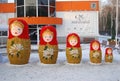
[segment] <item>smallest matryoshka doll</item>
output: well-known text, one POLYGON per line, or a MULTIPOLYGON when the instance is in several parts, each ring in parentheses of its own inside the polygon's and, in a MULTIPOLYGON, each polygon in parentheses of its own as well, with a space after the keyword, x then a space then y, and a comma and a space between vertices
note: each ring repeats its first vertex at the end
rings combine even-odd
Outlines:
POLYGON ((67 40, 66 43, 67 41, 66 48, 66 55, 68 63, 75 64, 76 64, 80 63, 82 55, 81 47, 80 44, 80 40, 79 36, 75 33, 71 33, 67 36, 67 40))
POLYGON ((102 60, 102 55, 100 46, 100 42, 96 40, 93 40, 90 44, 90 62, 96 64, 100 64, 102 60))
POLYGON ((106 48, 105 53, 105 62, 112 63, 113 61, 113 53, 112 48, 106 48))
POLYGON ((58 52, 58 48, 57 35, 55 27, 51 26, 45 26, 43 27, 42 28, 40 34, 40 40, 39 51, 39 55, 41 63, 48 64, 55 64, 57 60, 58 52))

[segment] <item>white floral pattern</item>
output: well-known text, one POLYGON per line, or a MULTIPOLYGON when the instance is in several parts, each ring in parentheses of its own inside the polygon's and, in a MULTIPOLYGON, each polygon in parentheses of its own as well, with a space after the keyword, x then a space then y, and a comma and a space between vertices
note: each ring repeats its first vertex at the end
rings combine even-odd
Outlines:
POLYGON ((14 44, 10 47, 9 52, 10 55, 15 55, 19 53, 20 51, 24 49, 22 45, 20 44, 14 44))
POLYGON ((78 50, 76 48, 75 50, 71 50, 70 53, 72 56, 76 57, 80 56, 78 54, 78 50))
POLYGON ((43 57, 47 58, 51 58, 52 57, 54 53, 53 54, 54 50, 51 48, 49 48, 43 51, 43 57))
POLYGON ((93 55, 94 58, 96 58, 100 57, 100 53, 98 52, 94 52, 93 55))
POLYGON ((112 56, 109 55, 108 58, 110 61, 112 58, 112 56))

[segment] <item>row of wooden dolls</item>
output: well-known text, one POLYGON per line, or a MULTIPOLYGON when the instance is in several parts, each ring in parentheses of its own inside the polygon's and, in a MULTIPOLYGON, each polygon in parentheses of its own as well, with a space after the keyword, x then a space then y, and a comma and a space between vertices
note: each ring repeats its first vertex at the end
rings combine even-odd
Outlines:
MULTIPOLYGON (((19 20, 14 20, 9 23, 9 33, 7 43, 7 51, 9 60, 11 64, 27 64, 29 60, 31 48, 30 47, 30 41, 29 34, 28 25, 24 20, 18 19, 19 20)), ((40 60, 42 63, 49 64, 55 64, 58 56, 58 47, 57 36, 55 27, 51 26, 45 26, 41 28, 40 36, 39 51, 38 49, 39 53, 40 60)), ((67 36, 66 43, 66 55, 68 63, 74 63, 72 64, 80 63, 82 56, 82 52, 80 44, 80 40, 79 36, 75 33, 71 33, 67 36)), ((91 63, 95 63, 97 64, 101 63, 102 57, 102 55, 99 41, 95 40, 90 43, 90 59, 91 63)), ((112 50, 111 48, 107 48, 105 53, 105 61, 108 62, 112 62, 113 58, 112 50)))

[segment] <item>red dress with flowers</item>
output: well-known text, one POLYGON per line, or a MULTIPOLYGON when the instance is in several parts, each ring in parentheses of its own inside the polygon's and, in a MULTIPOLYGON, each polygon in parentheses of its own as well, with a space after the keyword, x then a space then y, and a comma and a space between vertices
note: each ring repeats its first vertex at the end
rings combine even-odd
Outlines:
POLYGON ((79 36, 75 33, 72 33, 67 36, 67 40, 66 43, 67 41, 66 48, 66 55, 68 63, 70 63, 75 64, 80 63, 82 57, 82 53, 80 44, 80 40, 79 36))
POLYGON ((95 40, 93 40, 90 44, 90 61, 91 63, 100 64, 102 60, 102 55, 99 41, 95 40))
POLYGON ((9 33, 7 43, 7 51, 9 60, 11 64, 24 64, 28 63, 30 54, 30 48, 31 50, 30 45, 30 40, 29 35, 28 24, 23 20, 20 19, 12 21, 9 25, 9 33))
POLYGON ((40 34, 40 38, 39 49, 39 53, 40 61, 45 64, 55 64, 57 59, 58 53, 58 47, 57 36, 56 38, 57 35, 55 27, 51 26, 45 26, 43 27, 42 28, 40 34))

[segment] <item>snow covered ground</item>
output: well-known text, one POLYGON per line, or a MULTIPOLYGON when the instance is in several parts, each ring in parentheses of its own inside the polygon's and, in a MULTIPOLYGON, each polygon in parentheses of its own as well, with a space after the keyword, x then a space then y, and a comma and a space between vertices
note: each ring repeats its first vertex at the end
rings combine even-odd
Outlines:
MULTIPOLYGON (((55 64, 50 65, 48 64, 41 64, 39 60, 39 57, 37 52, 32 52, 30 58, 29 63, 25 65, 13 65, 9 64, 9 62, 7 56, 1 56, 2 60, 0 64, 0 81, 120 81, 120 54, 115 50, 113 51, 114 55, 114 59, 113 63, 109 64, 105 63, 104 61, 104 57, 105 47, 102 47, 102 57, 103 55, 102 64, 100 65, 93 65, 89 63, 89 44, 81 44, 82 48, 82 60, 80 64, 68 64, 66 60, 65 51, 60 51, 58 56, 57 63, 55 64)), ((62 48, 65 48, 65 45, 62 45, 62 48)))

